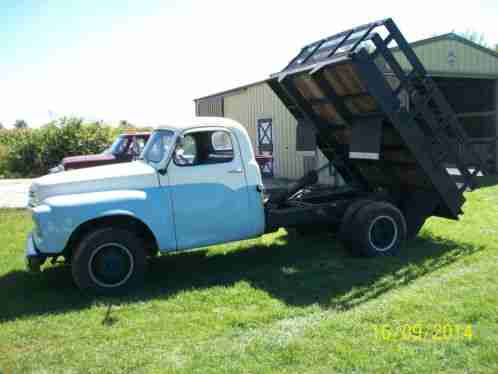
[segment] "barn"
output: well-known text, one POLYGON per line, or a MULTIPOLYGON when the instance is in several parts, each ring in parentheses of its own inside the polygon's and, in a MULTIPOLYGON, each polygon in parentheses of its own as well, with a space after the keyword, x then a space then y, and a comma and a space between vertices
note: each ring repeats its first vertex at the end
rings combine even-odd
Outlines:
MULTIPOLYGON (((498 53, 452 33, 410 43, 413 49, 445 96, 471 139, 472 143, 483 159, 489 171, 498 173, 498 53)), ((262 161, 263 171, 266 176, 293 180, 299 178, 307 171, 324 165, 328 162, 315 145, 313 134, 308 131, 309 127, 299 124, 267 84, 266 79, 195 99, 196 116, 222 116, 236 120, 245 126, 251 138, 255 152, 262 161)), ((324 183, 336 183, 338 179, 333 169, 329 168, 320 174, 320 180, 324 183)), ((402 67, 406 68, 408 64, 394 47, 393 53, 402 67)), ((408 97, 404 105, 410 106, 408 97)), ((384 72, 389 77, 389 69, 384 72)))

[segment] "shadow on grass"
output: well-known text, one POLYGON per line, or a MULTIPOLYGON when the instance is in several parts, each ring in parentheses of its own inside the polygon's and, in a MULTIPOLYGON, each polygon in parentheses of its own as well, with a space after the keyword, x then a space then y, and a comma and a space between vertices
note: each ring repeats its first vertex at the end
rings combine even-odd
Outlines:
MULTIPOLYGON (((321 235, 308 238, 300 238, 291 233, 278 237, 271 246, 256 246, 229 251, 225 254, 213 253, 203 249, 158 257, 150 262, 144 286, 128 296, 106 300, 115 303, 123 303, 167 298, 179 292, 194 289, 206 289, 216 286, 229 286, 243 280, 290 305, 304 306, 316 303, 325 308, 348 309, 397 287, 403 286, 419 277, 455 262, 459 259, 482 249, 469 243, 457 242, 426 235, 407 243, 398 256, 369 259, 351 257, 331 235, 321 235)), ((82 294, 73 285, 69 266, 49 267, 39 274, 32 274, 22 271, 15 271, 0 277, 0 299, 3 305, 0 309, 0 321, 48 313, 60 313, 88 308, 96 299, 82 294)))
POLYGON ((480 188, 489 187, 498 185, 498 176, 496 175, 486 175, 488 176, 483 176, 478 178, 477 181, 479 189, 480 188))

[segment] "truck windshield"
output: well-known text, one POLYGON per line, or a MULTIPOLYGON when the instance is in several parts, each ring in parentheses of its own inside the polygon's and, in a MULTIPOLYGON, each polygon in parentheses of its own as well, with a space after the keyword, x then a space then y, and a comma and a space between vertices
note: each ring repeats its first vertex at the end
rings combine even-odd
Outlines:
POLYGON ((148 162, 154 163, 158 163, 162 161, 164 157, 168 155, 171 147, 174 136, 174 132, 169 130, 158 130, 154 131, 147 143, 139 159, 143 159, 148 162))

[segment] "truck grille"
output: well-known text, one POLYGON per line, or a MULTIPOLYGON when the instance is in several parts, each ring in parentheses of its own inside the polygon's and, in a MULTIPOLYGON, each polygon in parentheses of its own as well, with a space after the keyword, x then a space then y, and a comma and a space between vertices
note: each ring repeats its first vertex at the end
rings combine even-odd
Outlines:
POLYGON ((38 203, 37 199, 37 195, 35 191, 34 190, 30 188, 28 196, 28 207, 35 207, 38 203))

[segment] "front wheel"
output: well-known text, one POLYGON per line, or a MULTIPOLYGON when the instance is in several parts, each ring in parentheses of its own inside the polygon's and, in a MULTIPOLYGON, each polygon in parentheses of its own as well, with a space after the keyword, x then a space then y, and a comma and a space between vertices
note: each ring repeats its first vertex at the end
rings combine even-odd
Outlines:
POLYGON ((84 291, 97 294, 106 295, 119 294, 127 291, 142 281, 146 265, 146 257, 141 240, 132 232, 122 229, 112 227, 97 230, 87 235, 77 247, 72 260, 72 275, 77 286, 84 291))
POLYGON ((350 238, 353 251, 363 256, 372 257, 382 255, 391 255, 398 252, 403 241, 406 237, 407 229, 405 218, 399 209, 387 202, 374 202, 364 206, 356 214, 352 222, 352 234, 350 238))

